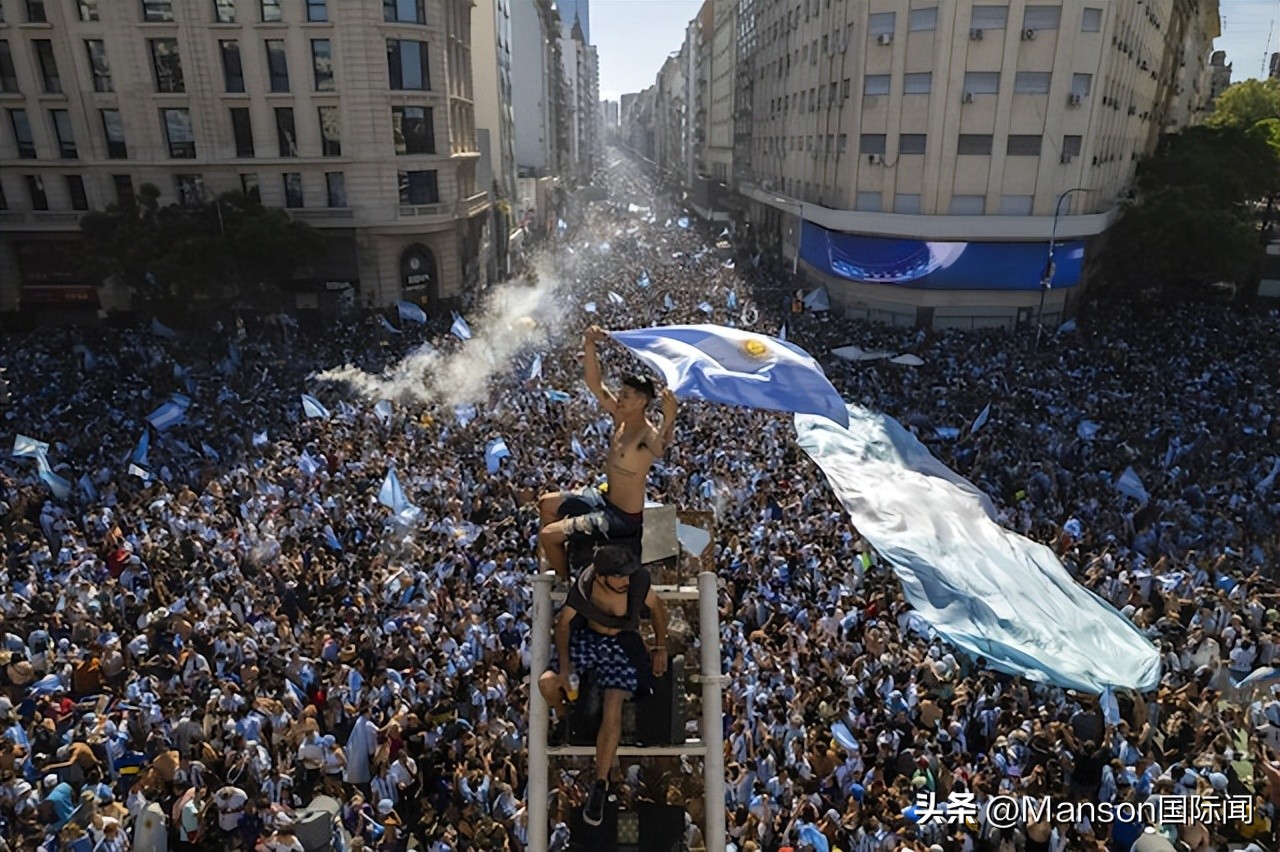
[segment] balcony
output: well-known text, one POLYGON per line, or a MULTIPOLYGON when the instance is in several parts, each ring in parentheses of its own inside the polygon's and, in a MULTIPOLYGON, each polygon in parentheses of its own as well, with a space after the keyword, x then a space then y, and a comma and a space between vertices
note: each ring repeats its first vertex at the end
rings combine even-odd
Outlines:
POLYGON ((304 221, 322 221, 340 219, 354 219, 354 210, 350 208, 317 208, 305 209, 293 209, 289 211, 295 220, 304 221))
POLYGON ((400 205, 400 217, 427 216, 438 216, 450 214, 450 206, 444 203, 434 203, 436 204, 412 205, 400 205))
POLYGON ((489 205, 488 195, 486 191, 481 191, 469 196, 458 199, 457 214, 459 218, 470 218, 479 214, 488 209, 489 205))

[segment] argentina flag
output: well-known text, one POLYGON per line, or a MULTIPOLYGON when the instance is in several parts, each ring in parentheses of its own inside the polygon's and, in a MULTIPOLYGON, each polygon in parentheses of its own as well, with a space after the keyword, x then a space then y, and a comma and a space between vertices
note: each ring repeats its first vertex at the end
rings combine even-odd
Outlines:
POLYGON ((498 470, 502 459, 509 457, 511 454, 503 438, 499 436, 491 440, 487 443, 484 455, 487 469, 490 474, 495 474, 498 470))
POLYGON ((147 417, 147 421, 158 431, 163 431, 181 423, 185 420, 187 410, 191 403, 191 399, 183 395, 175 393, 163 404, 147 417))
POLYGON ((397 308, 400 319, 405 322, 412 322, 425 325, 428 321, 428 317, 421 307, 411 302, 405 301, 398 301, 397 308))
POLYGON ((706 324, 669 326, 611 333, 611 336, 660 373, 677 396, 751 408, 810 414, 826 417, 844 427, 849 423, 845 404, 814 359, 807 352, 787 342, 747 331, 706 324))
POLYGON ((50 446, 47 442, 43 442, 22 434, 16 434, 14 441, 12 456, 19 457, 37 458, 48 453, 50 446))

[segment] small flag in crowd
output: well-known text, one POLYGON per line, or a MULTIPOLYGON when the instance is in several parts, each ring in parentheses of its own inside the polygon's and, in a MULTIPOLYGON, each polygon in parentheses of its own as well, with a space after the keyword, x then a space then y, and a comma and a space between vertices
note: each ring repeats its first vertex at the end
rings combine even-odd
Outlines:
POLYGON ((149 430, 144 428, 143 432, 129 457, 129 461, 142 466, 149 465, 148 457, 150 436, 149 430))
POLYGON ((333 529, 332 525, 325 525, 323 532, 327 544, 333 551, 342 551, 343 547, 336 534, 333 529))
POLYGON ((905 353, 896 356, 890 359, 890 363, 908 366, 923 366, 924 360, 911 353, 905 353))
POLYGON ((536 355, 532 364, 528 378, 531 381, 542 377, 542 357, 540 353, 536 355))
POLYGON ((93 501, 97 499, 97 491, 92 481, 86 473, 79 479, 78 484, 86 500, 93 501))
POLYGON ((698 309, 708 316, 711 316, 714 310, 713 306, 709 303, 704 301, 698 305, 698 309))
POLYGON ((597 313, 597 306, 594 301, 590 301, 584 305, 584 309, 586 312, 594 314, 597 313))
POLYGON ((461 315, 453 313, 453 322, 450 330, 455 336, 464 341, 472 339, 472 333, 467 323, 461 315))
POLYGON ((556 389, 548 389, 544 392, 549 401, 560 403, 569 402, 571 398, 570 394, 556 389))
POLYGON ((664 299, 663 303, 665 309, 669 311, 674 309, 677 306, 669 293, 664 295, 664 299))
POLYGON ((149 415, 147 419, 151 426, 159 431, 164 431, 184 421, 186 416, 186 412, 191 402, 190 398, 183 395, 175 393, 163 404, 149 415))
POLYGON ((313 396, 306 394, 302 394, 301 399, 304 413, 307 418, 318 418, 329 419, 331 415, 329 410, 313 396))
POLYGON ((455 406, 454 410, 455 416, 460 426, 464 428, 477 416, 477 411, 475 406, 471 404, 461 404, 455 406))
POLYGON ((688 229, 690 226, 690 220, 686 217, 680 217, 676 223, 681 229, 688 229))
POLYGON ((381 326, 388 332, 394 334, 401 334, 402 331, 391 324, 385 316, 379 314, 379 319, 381 326))
POLYGON ((783 341, 787 341, 787 327, 785 323, 781 326, 777 336, 779 340, 783 341))
POLYGON ((581 460, 586 461, 587 457, 584 449, 578 439, 576 435, 571 437, 571 451, 581 460))
POLYGON ((207 443, 202 442, 201 447, 203 454, 214 462, 216 463, 220 462, 220 454, 207 443))
POLYGON ((79 355, 84 369, 91 371, 96 369, 97 363, 96 358, 88 347, 82 344, 78 344, 73 347, 73 351, 79 355))
POLYGON ((13 457, 24 457, 37 458, 47 454, 50 445, 19 433, 15 438, 12 453, 13 457))
POLYGON ((625 302, 624 298, 619 294, 611 290, 608 293, 609 300, 614 304, 619 305, 623 305, 625 302))
POLYGON ((168 339, 174 339, 177 335, 174 330, 163 325, 157 320, 153 318, 151 324, 151 330, 154 335, 168 339))
POLYGON ((67 480, 52 471, 46 456, 43 453, 36 457, 39 477, 50 489, 58 500, 67 500, 71 494, 71 485, 67 480))
POLYGON ((1086 419, 1081 421, 1077 426, 1076 432, 1078 437, 1083 440, 1093 440, 1101 429, 1100 425, 1095 422, 1086 419))
POLYGON ((301 472, 310 479, 320 470, 320 463, 306 451, 304 451, 298 462, 298 467, 301 472))
POLYGON ((1274 460, 1273 466, 1269 474, 1261 480, 1255 486, 1255 491, 1260 494, 1266 494, 1271 488, 1275 482, 1278 475, 1280 475, 1280 456, 1274 460))
POLYGON ((428 321, 428 317, 421 307, 411 302, 405 301, 398 301, 397 308, 400 319, 405 322, 412 322, 425 325, 428 321))
POLYGON ((991 403, 989 402, 974 420, 970 430, 970 434, 974 434, 986 425, 990 416, 991 403))
POLYGON ((1117 491, 1124 495, 1132 497, 1144 504, 1150 500, 1150 496, 1143 485, 1138 475, 1131 467, 1127 467, 1116 482, 1115 487, 1117 491))
POLYGON ((268 436, 268 432, 264 431, 259 433, 254 433, 252 439, 253 446, 258 447, 267 445, 269 441, 268 436))
POLYGON ((636 282, 636 286, 642 289, 647 289, 652 285, 648 275, 647 270, 640 275, 636 282))
POLYGON ((397 515, 407 508, 413 507, 403 490, 393 469, 389 469, 380 490, 378 499, 381 504, 391 509, 397 515))
POLYGON ((128 475, 137 477, 147 483, 151 482, 153 477, 150 472, 136 464, 130 464, 127 471, 128 475))
POLYGON ((804 305, 806 309, 816 312, 829 311, 831 307, 827 290, 824 286, 816 288, 804 297, 804 305))
POLYGON ((390 400, 384 399, 374 405, 374 412, 384 427, 389 427, 392 419, 393 408, 390 400))
POLYGON ((503 438, 497 437, 489 441, 486 446, 485 453, 485 460, 487 469, 489 474, 495 474, 498 470, 502 459, 510 456, 511 454, 503 438))
POLYGON ((728 309, 733 310, 737 308, 738 302, 738 298, 735 290, 729 290, 726 299, 728 309))

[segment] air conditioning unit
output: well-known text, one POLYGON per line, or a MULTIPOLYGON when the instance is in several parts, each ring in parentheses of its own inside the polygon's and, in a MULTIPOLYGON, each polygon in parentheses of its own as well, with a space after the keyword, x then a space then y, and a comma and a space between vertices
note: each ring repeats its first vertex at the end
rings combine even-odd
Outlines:
POLYGON ((964 92, 962 96, 962 104, 969 104, 973 103, 974 97, 973 92, 964 92))
POLYGON ((1022 40, 1026 41, 1030 41, 1036 38, 1036 29, 1023 29, 1021 36, 1022 40))
POLYGON ((969 38, 974 41, 983 40, 984 32, 982 28, 972 28, 969 32, 969 38))
POLYGON ((889 45, 892 43, 893 37, 891 33, 883 33, 877 36, 877 43, 880 45, 889 45))
POLYGON ((884 159, 882 154, 872 154, 868 155, 868 162, 873 165, 878 165, 883 164, 884 159))
POLYGON ((1075 93, 1069 93, 1067 102, 1069 106, 1080 106, 1082 99, 1082 95, 1075 93))
POLYGON ((1060 162, 1063 164, 1067 164, 1071 162, 1073 158, 1073 155, 1069 153, 1063 153, 1060 158, 1060 162))

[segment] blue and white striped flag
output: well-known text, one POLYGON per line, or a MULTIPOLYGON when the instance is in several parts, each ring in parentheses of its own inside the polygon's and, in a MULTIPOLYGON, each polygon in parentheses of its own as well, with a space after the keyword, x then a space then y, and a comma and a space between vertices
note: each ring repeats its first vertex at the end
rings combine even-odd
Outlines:
POLYGON ((549 401, 560 403, 569 402, 571 398, 570 394, 556 389, 545 389, 545 395, 549 401))
POLYGON ((411 302, 405 301, 398 301, 397 308, 401 321, 406 322, 412 322, 425 325, 428 321, 428 317, 421 307, 411 302))
POLYGON ((145 483, 150 483, 154 477, 150 472, 136 464, 129 464, 127 471, 128 475, 137 477, 145 483))
POLYGON ((264 431, 262 432, 253 434, 252 439, 253 446, 258 447, 264 446, 269 443, 268 432, 264 431))
POLYGON ((616 305, 621 305, 625 304, 624 298, 619 294, 611 290, 608 293, 608 297, 611 302, 616 305))
POLYGON ((203 454, 217 464, 221 460, 220 455, 216 450, 207 443, 202 442, 201 447, 203 454))
POLYGON ((571 437, 571 450, 580 460, 585 461, 587 460, 587 455, 576 435, 571 437))
POLYGON ((375 414, 384 427, 389 427, 391 423, 393 412, 392 404, 390 400, 384 399, 376 403, 373 410, 375 414))
POLYGON ((1150 496, 1137 474, 1132 467, 1127 467, 1116 482, 1115 489, 1122 494, 1137 499, 1140 503, 1145 504, 1150 500, 1150 496))
POLYGON ((341 543, 333 529, 332 525, 325 525, 323 533, 327 545, 334 551, 342 551, 343 547, 341 543))
POLYGON ((393 334, 400 334, 403 332, 391 324, 385 316, 379 314, 379 322, 386 331, 393 334))
POLYGON ((664 295, 663 303, 665 309, 669 311, 674 309, 676 306, 676 304, 669 293, 664 295))
POLYGON ((531 367, 528 379, 531 381, 542 377, 542 357, 540 353, 536 355, 531 367))
POLYGON ((183 422, 186 417, 186 413, 191 403, 190 397, 175 393, 164 403, 146 418, 151 426, 159 431, 164 431, 183 422))
POLYGON ((298 462, 298 468, 309 479, 315 476, 320 469, 320 464, 318 460, 311 456, 305 449, 298 462))
POLYGON ((46 456, 42 453, 36 459, 40 478, 50 489, 58 500, 67 500, 71 494, 71 484, 65 479, 52 471, 46 456))
POLYGON ((989 402, 975 419, 972 424, 970 430, 971 435, 975 433, 985 426, 989 419, 990 415, 991 403, 989 402))
POLYGON ((47 454, 50 448, 49 444, 18 433, 15 437, 12 453, 13 457, 22 457, 37 458, 47 454))
POLYGON ((735 290, 729 290, 726 301, 728 310, 733 310, 737 308, 738 302, 738 298, 735 290))
POLYGON ((138 465, 146 466, 149 465, 148 455, 149 451, 150 434, 148 429, 144 428, 144 430, 133 450, 129 456, 128 460, 138 465))
POLYGON ((477 410, 475 406, 471 404, 459 404, 454 407, 455 418, 460 426, 464 428, 477 416, 477 410))
POLYGON ((331 415, 329 410, 313 396, 306 394, 302 394, 301 399, 304 413, 307 418, 318 418, 329 419, 331 415))
POLYGON ((698 309, 708 316, 712 314, 714 310, 713 306, 708 302, 704 301, 698 305, 698 309))
POLYGON ((455 336, 464 341, 472 339, 472 333, 468 325, 463 317, 455 312, 453 315, 453 321, 450 330, 455 336))
POLYGON ((489 441, 486 446, 485 453, 485 460, 487 469, 489 474, 495 474, 498 470, 502 459, 509 457, 511 454, 503 438, 499 436, 489 441))
POLYGON ((407 508, 413 507, 403 490, 393 469, 389 469, 380 490, 378 499, 381 504, 391 509, 397 515, 407 508))

